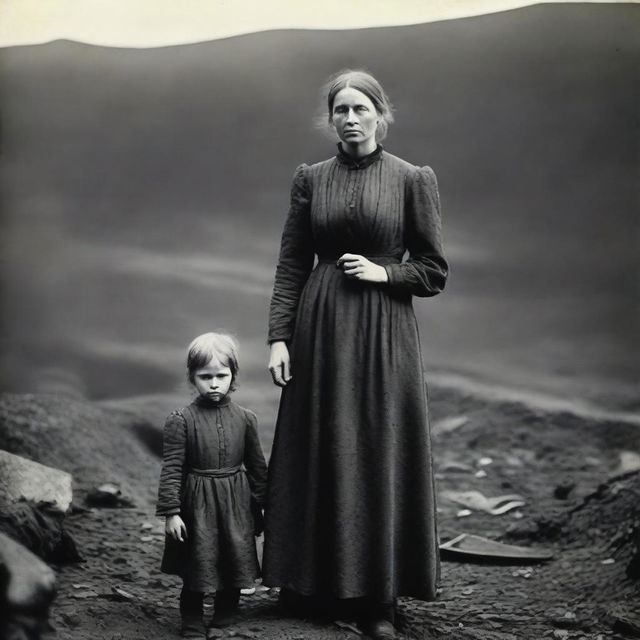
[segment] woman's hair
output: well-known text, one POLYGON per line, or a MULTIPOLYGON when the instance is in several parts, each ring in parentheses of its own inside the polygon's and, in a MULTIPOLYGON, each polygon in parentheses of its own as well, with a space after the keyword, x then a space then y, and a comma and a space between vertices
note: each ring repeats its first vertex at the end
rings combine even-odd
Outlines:
POLYGON ((230 391, 234 391, 236 387, 236 379, 239 371, 238 356, 238 346, 235 340, 228 334, 209 332, 196 337, 190 344, 187 351, 187 374, 189 382, 193 384, 195 371, 204 367, 212 360, 216 361, 222 366, 227 366, 231 370, 232 376, 230 391))
POLYGON ((323 101, 326 106, 326 111, 317 122, 322 129, 332 128, 332 114, 335 97, 343 89, 349 87, 360 91, 370 99, 381 117, 376 134, 376 141, 383 140, 386 136, 389 124, 394 121, 393 112, 393 105, 381 85, 374 76, 364 70, 354 69, 344 69, 329 78, 323 89, 323 101))

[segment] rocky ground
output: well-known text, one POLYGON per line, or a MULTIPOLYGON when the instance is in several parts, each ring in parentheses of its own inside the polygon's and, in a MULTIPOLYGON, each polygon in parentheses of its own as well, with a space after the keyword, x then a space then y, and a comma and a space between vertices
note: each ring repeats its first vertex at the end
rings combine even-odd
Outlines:
MULTIPOLYGON (((536 564, 501 564, 443 559, 441 592, 436 603, 402 600, 399 609, 399 625, 404 637, 489 640, 561 638, 589 640, 640 637, 640 583, 637 558, 640 528, 640 473, 632 470, 640 447, 640 427, 635 423, 533 409, 524 403, 485 399, 452 388, 438 387, 432 390, 433 433, 439 495, 440 534, 443 541, 465 532, 519 545, 552 550, 552 560, 536 564), (476 503, 465 506, 454 501, 457 492, 477 491, 488 497, 517 493, 525 504, 497 516, 481 511, 476 503)), ((158 571, 163 542, 163 523, 152 514, 159 469, 160 427, 137 413, 54 396, 0 395, 0 447, 74 474, 74 508, 64 523, 85 561, 58 567, 58 594, 52 609, 50 639, 69 640, 168 640, 178 637, 177 580, 158 571), (84 504, 88 490, 105 482, 116 483, 135 506, 130 508, 89 508, 84 504)), ((277 613, 275 592, 259 589, 253 596, 243 596, 241 620, 226 631, 226 637, 304 640, 356 638, 358 630, 347 621, 282 619, 277 613)))

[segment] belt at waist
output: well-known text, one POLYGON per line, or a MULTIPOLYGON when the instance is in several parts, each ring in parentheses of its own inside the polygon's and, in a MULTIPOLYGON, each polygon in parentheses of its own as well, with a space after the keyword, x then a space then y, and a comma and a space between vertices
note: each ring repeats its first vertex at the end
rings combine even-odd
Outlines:
POLYGON ((232 467, 212 469, 198 469, 192 468, 188 469, 187 473, 189 474, 213 478, 221 478, 233 476, 241 470, 241 465, 232 467))
MULTIPOLYGON (((402 259, 398 257, 390 255, 378 256, 367 255, 363 255, 363 257, 374 263, 379 265, 390 264, 395 264, 400 263, 402 259)), ((340 256, 318 256, 318 264, 332 264, 336 265, 337 261, 340 256)))

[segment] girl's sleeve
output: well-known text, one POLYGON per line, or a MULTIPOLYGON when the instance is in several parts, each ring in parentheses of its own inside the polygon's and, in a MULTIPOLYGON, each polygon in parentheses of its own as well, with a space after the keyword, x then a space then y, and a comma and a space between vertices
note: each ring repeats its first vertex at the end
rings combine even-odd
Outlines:
POLYGON ((270 308, 268 342, 289 341, 292 337, 298 304, 301 293, 313 266, 314 252, 310 219, 311 190, 306 175, 308 168, 304 163, 296 169, 291 190, 290 207, 283 231, 270 308))
POLYGON ((181 494, 186 445, 186 424, 183 416, 178 412, 173 412, 166 420, 163 433, 163 463, 160 478, 156 511, 156 516, 167 516, 179 514, 181 509, 181 494))
POLYGON ((414 172, 408 176, 405 188, 405 244, 410 256, 405 262, 385 266, 388 276, 388 286, 398 292, 423 297, 433 296, 441 292, 444 288, 448 272, 448 265, 442 250, 440 205, 436 176, 430 167, 415 168, 414 172))
POLYGON ((264 508, 266 496, 267 478, 267 466, 263 452, 260 444, 257 426, 257 417, 252 411, 246 411, 247 423, 245 431, 244 464, 253 496, 259 508, 264 508))

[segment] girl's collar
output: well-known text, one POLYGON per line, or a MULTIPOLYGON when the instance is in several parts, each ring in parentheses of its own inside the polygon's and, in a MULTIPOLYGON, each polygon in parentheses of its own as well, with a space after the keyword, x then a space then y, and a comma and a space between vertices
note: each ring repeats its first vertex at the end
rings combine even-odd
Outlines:
POLYGON ((341 143, 338 143, 338 153, 336 157, 341 164, 353 169, 362 169, 366 168, 381 158, 383 148, 381 144, 378 144, 376 149, 371 153, 359 159, 355 159, 344 151, 341 143))
POLYGON ((218 407, 227 406, 231 401, 230 394, 228 394, 219 401, 215 401, 205 396, 200 395, 195 398, 194 403, 200 406, 207 407, 218 407))

